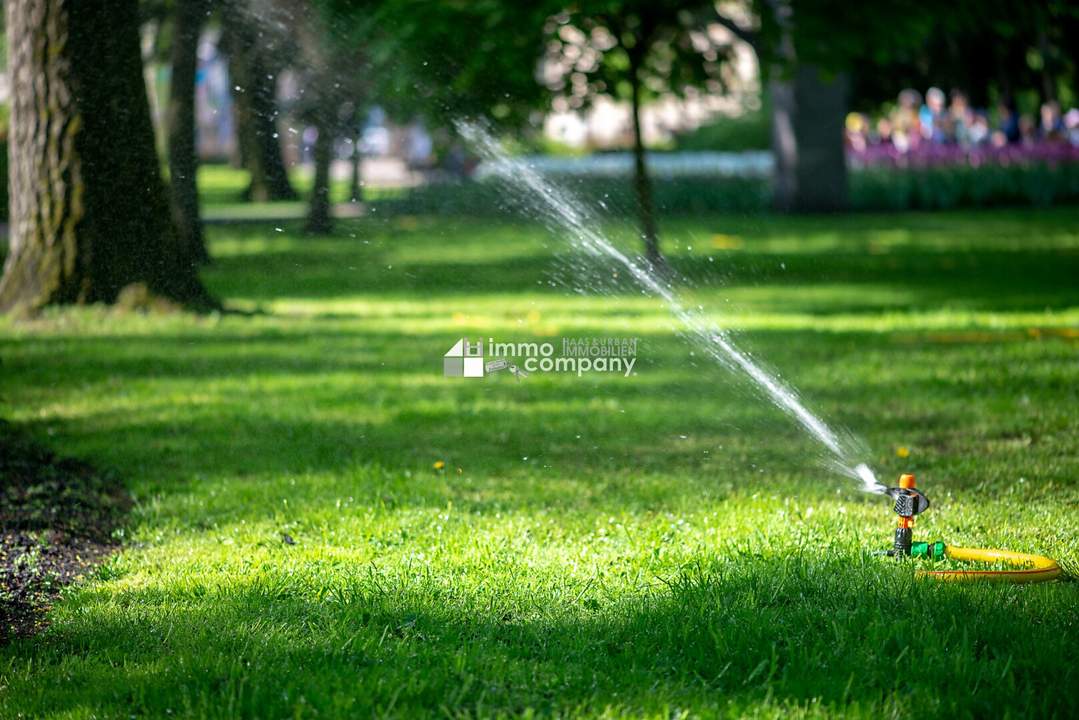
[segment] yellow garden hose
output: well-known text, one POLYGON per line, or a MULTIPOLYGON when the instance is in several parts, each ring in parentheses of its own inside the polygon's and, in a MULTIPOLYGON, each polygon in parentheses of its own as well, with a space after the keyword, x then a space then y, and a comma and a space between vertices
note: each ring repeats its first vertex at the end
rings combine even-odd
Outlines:
POLYGON ((959 561, 1000 562, 1023 568, 1012 570, 944 570, 938 571, 918 570, 915 576, 955 582, 976 581, 1001 581, 1015 583, 1032 583, 1048 581, 1057 577, 1062 573, 1059 565, 1053 560, 1044 556, 995 549, 967 548, 952 546, 945 546, 944 553, 946 557, 959 561))

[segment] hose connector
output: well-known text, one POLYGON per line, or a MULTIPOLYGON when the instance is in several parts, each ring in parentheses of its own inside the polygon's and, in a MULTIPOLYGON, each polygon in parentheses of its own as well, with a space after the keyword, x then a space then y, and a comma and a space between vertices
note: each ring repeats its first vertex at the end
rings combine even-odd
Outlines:
POLYGON ((932 560, 941 560, 945 558, 946 552, 946 544, 942 541, 936 541, 931 543, 925 542, 914 542, 912 545, 910 555, 916 558, 923 557, 932 560))

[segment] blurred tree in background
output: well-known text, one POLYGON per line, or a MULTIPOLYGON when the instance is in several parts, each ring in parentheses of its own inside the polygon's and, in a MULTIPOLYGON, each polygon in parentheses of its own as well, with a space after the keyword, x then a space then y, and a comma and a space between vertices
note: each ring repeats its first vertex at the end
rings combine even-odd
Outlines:
MULTIPOLYGON (((527 3, 516 3, 493 0, 456 1, 433 3, 423 0, 383 0, 377 4, 370 27, 374 36, 369 55, 378 98, 397 118, 424 117, 434 126, 447 127, 453 117, 484 116, 503 128, 522 129, 532 118, 534 112, 543 109, 548 96, 538 77, 538 64, 544 50, 542 31, 545 20, 560 7, 549 0, 527 3)), ((373 4, 345 0, 327 0, 341 18, 344 8, 368 7, 373 4)))
POLYGON ((314 175, 309 208, 305 228, 308 233, 325 234, 332 230, 330 186, 332 164, 336 140, 343 137, 355 141, 372 82, 371 74, 379 71, 368 62, 367 49, 375 40, 370 21, 373 3, 365 3, 346 12, 329 1, 312 6, 301 2, 286 3, 297 40, 299 61, 294 69, 299 73, 300 97, 293 110, 302 121, 314 127, 317 133, 313 150, 314 175))
MULTIPOLYGON (((317 72, 333 82, 319 86, 328 103, 310 96, 301 111, 313 119, 320 108, 333 108, 322 119, 336 136, 353 136, 353 199, 358 199, 359 127, 372 104, 376 103, 400 123, 421 118, 429 127, 452 138, 455 118, 482 116, 501 128, 521 132, 542 106, 547 94, 537 78, 537 65, 542 52, 541 27, 555 5, 506 3, 498 0, 434 3, 417 0, 318 0, 316 22, 322 29, 321 36, 307 38, 305 56, 312 60, 304 76, 317 72)), ((315 231, 322 222, 323 205, 312 205, 308 226, 315 231)), ((319 156, 316 145, 316 187, 320 187, 319 156)), ((310 81, 319 88, 315 76, 310 81)))
POLYGON ((243 198, 257 202, 291 200, 299 197, 290 182, 281 147, 277 125, 280 112, 277 100, 277 80, 282 71, 296 55, 298 50, 291 32, 293 25, 291 18, 272 2, 260 2, 256 5, 250 0, 224 0, 218 4, 222 35, 222 48, 230 61, 228 66, 233 97, 241 165, 250 173, 250 181, 243 198))
POLYGON ((904 2, 885 0, 875 5, 873 12, 849 14, 845 3, 835 0, 757 0, 748 7, 750 22, 735 17, 717 4, 715 14, 706 19, 719 23, 753 48, 766 86, 771 115, 772 150, 775 161, 772 188, 774 209, 790 213, 845 210, 848 202, 847 172, 844 145, 844 121, 849 107, 850 69, 871 54, 883 61, 922 41, 932 21, 928 12, 904 2))
POLYGON ((938 86, 948 91, 961 90, 975 107, 990 107, 997 103, 1028 99, 1031 111, 1041 102, 1055 101, 1073 105, 1079 98, 1076 94, 1077 66, 1079 59, 1079 5, 1061 0, 1034 0, 1019 7, 1005 0, 961 0, 938 7, 926 8, 916 14, 917 26, 912 26, 910 8, 906 9, 907 22, 903 25, 880 29, 876 44, 849 60, 854 105, 869 112, 894 99, 899 89, 938 86))
POLYGON ((585 0, 553 16, 545 25, 547 40, 547 86, 553 93, 569 98, 569 107, 581 107, 593 97, 602 94, 629 102, 632 128, 634 168, 633 185, 646 257, 656 265, 662 262, 651 182, 647 167, 641 123, 641 107, 650 99, 664 94, 683 95, 702 90, 718 92, 724 88, 723 63, 730 55, 732 45, 717 41, 707 33, 701 19, 710 4, 683 0, 585 0))

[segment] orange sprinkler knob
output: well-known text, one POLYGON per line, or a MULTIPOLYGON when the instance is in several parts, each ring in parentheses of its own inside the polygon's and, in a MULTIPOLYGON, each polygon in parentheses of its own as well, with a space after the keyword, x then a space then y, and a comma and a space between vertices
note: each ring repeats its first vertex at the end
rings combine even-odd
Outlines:
POLYGON ((899 487, 906 489, 914 488, 916 483, 915 482, 915 477, 913 474, 905 473, 900 476, 899 481, 899 487))

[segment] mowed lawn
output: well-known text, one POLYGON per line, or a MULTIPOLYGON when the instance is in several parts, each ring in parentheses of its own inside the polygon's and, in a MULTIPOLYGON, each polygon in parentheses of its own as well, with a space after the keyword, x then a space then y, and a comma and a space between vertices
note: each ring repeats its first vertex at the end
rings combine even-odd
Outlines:
MULTIPOLYGON (((119 554, 63 595, 44 634, 0 648, 0 717, 88 717, 652 716, 1076 717, 1079 712, 1079 584, 1071 580, 1038 586, 954 585, 914 579, 912 565, 872 555, 890 544, 895 520, 888 503, 822 466, 820 451, 788 418, 684 343, 664 307, 639 293, 575 294, 565 289, 560 240, 534 224, 456 218, 398 217, 341 223, 331 239, 304 238, 293 225, 213 226, 208 285, 240 313, 204 317, 62 309, 23 325, 0 319, 0 413, 55 449, 117 472, 136 499, 119 554), (518 381, 504 372, 481 381, 442 378, 442 354, 460 337, 524 341, 590 336, 639 338, 635 376, 536 374, 518 381)), ((664 221, 665 242, 674 266, 695 281, 686 294, 737 333, 738 341, 799 389, 810 408, 865 440, 867 458, 886 482, 913 471, 934 505, 917 523, 916 538, 1049 554, 1079 573, 1079 210, 1059 210, 794 219, 710 217, 664 221)))

